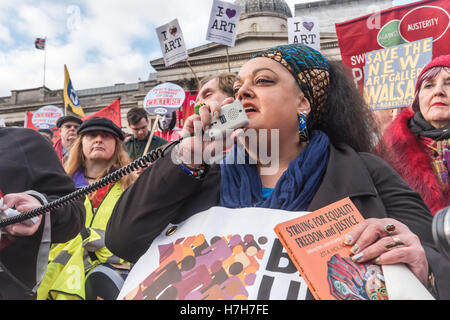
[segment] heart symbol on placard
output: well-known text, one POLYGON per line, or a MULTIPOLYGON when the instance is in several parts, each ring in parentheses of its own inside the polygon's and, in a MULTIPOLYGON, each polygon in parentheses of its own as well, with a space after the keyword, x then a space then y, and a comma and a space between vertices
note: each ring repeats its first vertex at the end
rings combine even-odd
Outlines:
POLYGON ((312 30, 314 26, 314 22, 303 22, 303 26, 309 31, 311 31, 312 30))
POLYGON ((175 37, 177 33, 177 27, 174 25, 169 28, 169 33, 173 36, 175 37))
POLYGON ((236 10, 227 8, 226 10, 226 14, 230 20, 232 18, 236 15, 236 10))

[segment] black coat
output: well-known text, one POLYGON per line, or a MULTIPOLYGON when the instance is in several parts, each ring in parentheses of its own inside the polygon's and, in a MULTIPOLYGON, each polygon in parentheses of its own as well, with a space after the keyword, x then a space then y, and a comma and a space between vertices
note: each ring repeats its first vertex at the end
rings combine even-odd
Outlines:
MULTIPOLYGON (((326 172, 319 188, 309 206, 308 211, 313 211, 346 197, 350 197, 365 218, 393 218, 407 225, 411 231, 418 235, 425 249, 430 267, 436 276, 441 298, 450 299, 450 264, 435 250, 431 230, 432 216, 418 193, 414 192, 383 160, 369 153, 358 153, 348 146, 344 145, 334 146, 330 145, 330 156, 326 172)), ((125 260, 135 262, 146 252, 154 238, 160 234, 169 223, 176 224, 195 214, 218 204, 220 187, 220 166, 213 165, 202 179, 196 179, 188 175, 172 162, 169 154, 164 158, 157 160, 150 168, 143 172, 137 181, 120 198, 109 221, 106 232, 106 245, 113 252, 125 260)))
MULTIPOLYGON (((29 129, 17 128, 0 128, 0 188, 4 194, 16 193, 33 190, 45 195, 49 202, 75 191, 74 182, 65 172, 55 152, 49 142, 37 132, 29 129)), ((0 261, 22 282, 30 289, 34 287, 36 280, 36 259, 42 236, 44 223, 43 219, 37 232, 33 236, 19 238, 9 246, 0 250, 0 261)), ((85 222, 85 210, 82 201, 77 201, 69 205, 51 212, 51 237, 52 243, 62 243, 68 241, 78 234, 85 222)), ((6 275, 0 272, 0 299, 27 299, 32 298, 25 294, 25 290, 20 287, 6 275)))

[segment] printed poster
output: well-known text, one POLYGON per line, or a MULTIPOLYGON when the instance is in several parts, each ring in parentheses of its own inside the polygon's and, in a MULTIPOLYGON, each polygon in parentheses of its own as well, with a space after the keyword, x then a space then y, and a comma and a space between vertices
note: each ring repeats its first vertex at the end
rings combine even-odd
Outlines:
POLYGON ((221 207, 213 207, 191 217, 179 225, 169 225, 154 241, 146 253, 141 257, 128 276, 117 299, 139 300, 143 299, 192 300, 208 299, 215 300, 219 299, 262 300, 276 299, 281 300, 304 300, 306 296, 307 286, 278 239, 273 229, 276 224, 301 216, 306 213, 260 208, 250 208, 232 209, 221 207))
POLYGON ((156 31, 160 44, 163 55, 165 66, 167 67, 180 61, 186 60, 188 57, 183 35, 177 19, 175 19, 170 22, 157 28, 156 31))
POLYGON ((144 108, 148 113, 153 115, 157 114, 162 115, 178 110, 184 102, 186 95, 184 89, 176 84, 168 82, 165 82, 153 88, 149 91, 144 99, 144 108))
POLYGON ((432 57, 433 39, 428 37, 427 39, 411 42, 379 50, 369 52, 365 54, 364 79, 364 96, 368 105, 374 110, 407 107, 413 102, 416 82, 419 75, 425 66, 431 61, 432 57))
POLYGON ((237 32, 237 27, 239 22, 241 11, 241 7, 230 3, 217 0, 214 0, 211 11, 206 38, 206 40, 217 43, 232 47, 235 45, 235 41, 237 32))
POLYGON ((296 44, 301 43, 306 45, 320 52, 320 32, 319 21, 317 17, 293 17, 288 19, 288 44, 296 44))
POLYGON ((51 129, 55 128, 58 119, 63 116, 63 112, 59 107, 52 105, 48 105, 43 107, 42 107, 35 112, 32 116, 32 124, 38 129, 51 129))

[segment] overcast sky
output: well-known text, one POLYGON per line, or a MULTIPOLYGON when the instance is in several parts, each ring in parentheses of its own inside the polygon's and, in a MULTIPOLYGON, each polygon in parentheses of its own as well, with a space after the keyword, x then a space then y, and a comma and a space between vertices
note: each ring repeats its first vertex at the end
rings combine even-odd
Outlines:
MULTIPOLYGON (((75 90, 114 85, 116 83, 131 83, 147 79, 150 72, 154 72, 148 61, 163 57, 156 37, 155 28, 177 17, 183 32, 187 48, 190 49, 206 43, 206 29, 213 0, 22 0, 0 0, 0 97, 9 96, 11 90, 16 90, 39 87, 43 85, 44 51, 35 49, 34 40, 38 37, 47 37, 46 76, 46 86, 53 90, 62 89, 64 80, 63 65, 67 64, 75 90)), ((294 15, 294 3, 313 2, 298 0, 286 0, 294 15)))

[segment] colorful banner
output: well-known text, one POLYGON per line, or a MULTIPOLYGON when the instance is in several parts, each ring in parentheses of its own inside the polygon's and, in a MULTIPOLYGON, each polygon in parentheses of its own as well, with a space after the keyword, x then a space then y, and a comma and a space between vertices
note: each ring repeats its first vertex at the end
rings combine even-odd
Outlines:
POLYGON ((433 58, 441 55, 450 54, 450 32, 449 28, 450 24, 450 1, 446 0, 426 0, 388 9, 375 14, 368 15, 345 22, 336 24, 336 30, 343 63, 351 69, 355 83, 362 93, 364 84, 364 75, 365 53, 427 38, 433 38, 433 58))
POLYGON ((196 214, 179 224, 167 226, 160 235, 153 240, 149 249, 132 268, 117 299, 148 300, 160 299, 175 300, 305 300, 307 287, 273 230, 276 224, 301 216, 306 213, 262 208, 250 208, 232 209, 221 207, 213 207, 208 210, 196 214))
POLYGON ((170 22, 157 28, 156 31, 160 44, 163 55, 165 66, 167 67, 180 61, 186 60, 188 56, 184 40, 183 34, 177 19, 175 19, 170 22))
POLYGON ((84 121, 93 117, 103 117, 107 118, 111 120, 120 128, 122 127, 121 122, 121 120, 120 99, 118 99, 114 101, 114 102, 100 110, 96 112, 95 113, 81 119, 84 121))
POLYGON ((365 54, 364 79, 364 96, 369 106, 374 110, 406 107, 410 105, 414 98, 415 84, 418 76, 425 66, 431 61, 432 57, 433 39, 428 37, 427 39, 415 41, 384 49, 369 52, 365 54))
POLYGON ((304 44, 320 52, 320 30, 319 21, 317 17, 293 17, 288 19, 288 44, 297 44, 299 43, 304 44))
POLYGON ((237 27, 240 19, 241 9, 240 5, 235 5, 230 3, 217 0, 214 0, 211 11, 206 38, 206 40, 217 43, 232 47, 235 45, 235 41, 237 32, 237 27))
POLYGON ((79 99, 73 87, 68 70, 66 65, 64 65, 65 79, 63 96, 65 105, 70 107, 74 113, 82 117, 86 116, 85 115, 80 103, 79 99))
POLYGON ((28 110, 25 114, 24 124, 24 128, 27 128, 32 129, 37 131, 39 129, 35 127, 32 121, 33 115, 33 113, 29 111, 28 110))

